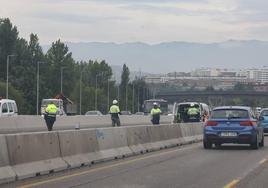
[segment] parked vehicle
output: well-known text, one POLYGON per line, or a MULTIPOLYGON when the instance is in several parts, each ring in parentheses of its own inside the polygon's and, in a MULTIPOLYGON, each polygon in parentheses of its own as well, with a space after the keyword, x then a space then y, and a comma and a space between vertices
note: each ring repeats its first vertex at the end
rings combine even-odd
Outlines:
POLYGON ((268 108, 263 108, 260 113, 259 119, 259 123, 262 128, 263 126, 264 132, 264 133, 268 133, 268 108))
POLYGON ((58 94, 55 98, 45 99, 42 100, 41 107, 41 114, 42 116, 45 112, 45 109, 50 102, 52 102, 57 106, 58 110, 57 115, 75 115, 77 112, 77 105, 73 103, 70 99, 66 97, 62 94, 58 94))
POLYGON ((212 148, 212 143, 219 147, 221 144, 228 143, 246 144, 250 144, 251 148, 256 149, 260 147, 264 146, 264 135, 263 128, 257 124, 257 120, 253 112, 250 107, 236 106, 225 106, 221 107, 214 108, 212 112, 210 117, 206 123, 204 129, 203 145, 205 149, 212 148))
POLYGON ((205 121, 208 117, 210 113, 210 110, 207 104, 203 103, 193 102, 188 102, 176 103, 175 101, 173 108, 173 118, 172 122, 174 123, 189 122, 196 122, 205 121), (198 109, 199 113, 194 116, 189 116, 188 111, 191 107, 198 109))
POLYGON ((121 111, 121 115, 131 115, 131 112, 129 111, 121 111))
POLYGON ((0 117, 10 116, 14 116, 18 115, 18 110, 16 102, 14 100, 6 99, 0 99, 0 117))
POLYGON ((167 115, 168 113, 168 102, 166 100, 162 99, 148 99, 150 100, 145 100, 143 106, 144 104, 144 114, 146 115, 150 114, 150 112, 154 105, 152 104, 156 103, 158 104, 161 110, 162 114, 167 115))
POLYGON ((85 116, 102 116, 103 114, 99 111, 87 111, 85 114, 85 116))
POLYGON ((41 115, 44 115, 45 114, 45 110, 47 106, 50 102, 53 102, 56 106, 58 108, 57 115, 62 116, 62 115, 66 115, 66 114, 63 107, 63 103, 62 99, 43 99, 41 103, 41 115))
POLYGON ((144 112, 136 112, 135 115, 144 115, 144 112))

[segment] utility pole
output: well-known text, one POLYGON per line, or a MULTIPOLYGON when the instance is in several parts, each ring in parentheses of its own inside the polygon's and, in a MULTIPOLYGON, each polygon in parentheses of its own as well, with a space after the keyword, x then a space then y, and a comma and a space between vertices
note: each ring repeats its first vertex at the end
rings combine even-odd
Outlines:
POLYGON ((126 99, 125 97, 126 103, 126 107, 125 108, 127 112, 128 110, 128 84, 126 84, 126 99))
POLYGON ((63 69, 67 68, 65 67, 61 67, 60 71, 61 75, 61 81, 60 88, 61 86, 60 91, 62 95, 63 92, 63 85, 62 87, 63 83, 63 69))
POLYGON ((135 92, 134 88, 135 90, 134 85, 134 81, 132 84, 133 88, 132 89, 133 94, 132 92, 132 112, 134 115, 134 107, 135 101, 134 103, 135 99, 134 101, 135 97, 135 92))
POLYGON ((7 58, 7 71, 6 75, 7 73, 6 86, 6 98, 7 100, 9 96, 8 95, 9 93, 8 92, 9 86, 8 88, 9 81, 8 83, 9 79, 9 58, 12 57, 17 56, 15 55, 8 55, 7 58))
POLYGON ((37 64, 37 82, 36 97, 36 115, 40 114, 39 113, 39 85, 40 75, 39 77, 40 74, 39 69, 40 65, 38 64, 42 63, 46 63, 44 62, 38 61, 37 64))

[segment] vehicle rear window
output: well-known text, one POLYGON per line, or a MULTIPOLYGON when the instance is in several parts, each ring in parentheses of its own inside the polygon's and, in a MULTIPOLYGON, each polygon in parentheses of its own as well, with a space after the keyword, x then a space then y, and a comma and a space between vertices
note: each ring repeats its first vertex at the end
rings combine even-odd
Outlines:
POLYGON ((218 110, 213 110, 212 113, 211 118, 220 119, 242 119, 249 118, 249 114, 247 110, 239 109, 222 109, 218 110))
POLYGON ((2 108, 2 113, 8 113, 8 107, 6 103, 3 103, 2 108))
POLYGON ((13 112, 13 108, 12 103, 9 102, 8 104, 9 110, 9 112, 13 112))
POLYGON ((194 104, 192 107, 191 104, 180 104, 178 110, 178 112, 187 112, 187 111, 190 107, 199 108, 199 105, 198 104, 194 104))
POLYGON ((260 115, 263 116, 268 116, 268 110, 263 110, 265 111, 262 111, 260 115))

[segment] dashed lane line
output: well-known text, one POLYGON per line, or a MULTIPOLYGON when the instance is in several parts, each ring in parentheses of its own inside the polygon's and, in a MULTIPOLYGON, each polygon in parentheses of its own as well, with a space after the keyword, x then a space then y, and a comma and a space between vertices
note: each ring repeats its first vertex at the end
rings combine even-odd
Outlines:
POLYGON ((259 164, 261 165, 265 163, 266 161, 267 163, 267 159, 264 159, 260 161, 259 164))
POLYGON ((233 180, 224 186, 223 188, 232 188, 238 184, 240 180, 239 179, 235 179, 233 180))

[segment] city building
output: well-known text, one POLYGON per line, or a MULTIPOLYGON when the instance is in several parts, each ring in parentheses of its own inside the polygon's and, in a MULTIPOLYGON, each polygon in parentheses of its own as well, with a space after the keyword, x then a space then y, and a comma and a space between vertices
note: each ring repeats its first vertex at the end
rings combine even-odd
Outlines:
POLYGON ((261 69, 248 69, 247 72, 247 77, 250 79, 252 79, 262 84, 264 83, 268 83, 268 68, 263 67, 265 68, 261 69))
MULTIPOLYGON (((149 84, 155 84, 159 83, 160 84, 167 83, 183 87, 187 86, 191 87, 202 88, 212 87, 217 90, 220 89, 226 90, 227 89, 232 89, 237 83, 257 85, 260 84, 268 83, 268 68, 258 69, 229 69, 207 68, 200 68, 188 73, 178 72, 174 72, 166 74, 161 74, 149 75, 145 76, 145 82, 149 84)), ((265 88, 259 86, 259 90, 265 90, 265 88)))

